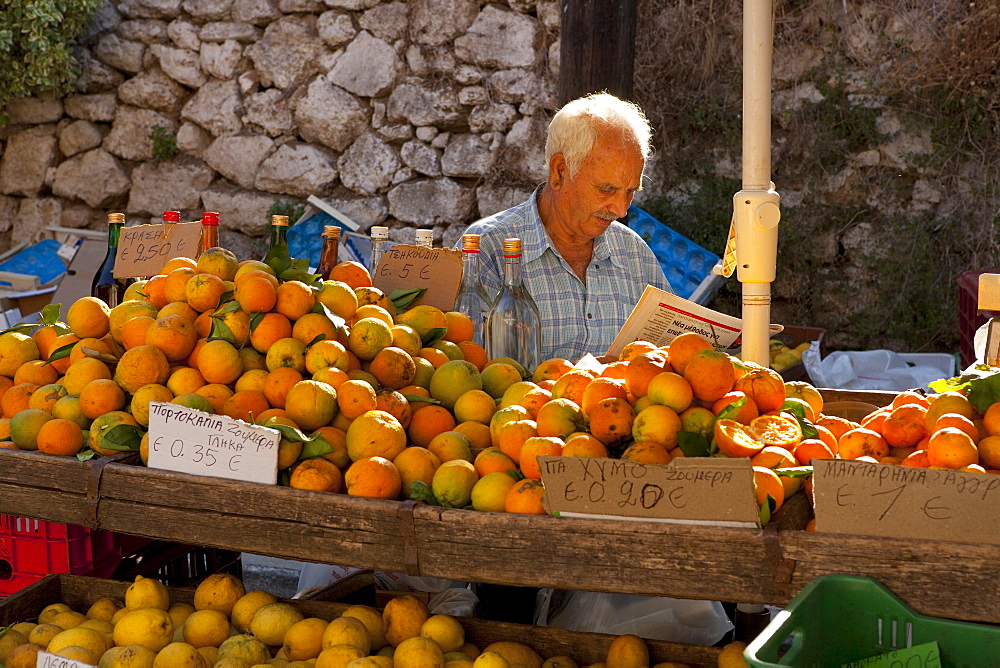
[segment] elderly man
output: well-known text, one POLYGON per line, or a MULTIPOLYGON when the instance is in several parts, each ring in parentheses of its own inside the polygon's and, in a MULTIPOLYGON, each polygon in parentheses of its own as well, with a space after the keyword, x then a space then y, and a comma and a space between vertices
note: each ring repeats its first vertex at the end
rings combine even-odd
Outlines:
POLYGON ((490 295, 498 293, 502 282, 502 239, 514 236, 522 240, 522 281, 540 309, 542 327, 542 359, 560 357, 574 361, 586 353, 604 354, 648 284, 672 292, 656 257, 638 234, 616 220, 626 215, 635 192, 639 190, 650 147, 651 127, 638 106, 602 92, 574 100, 559 110, 550 123, 545 149, 549 176, 525 203, 476 222, 466 232, 480 235, 482 279, 490 295))

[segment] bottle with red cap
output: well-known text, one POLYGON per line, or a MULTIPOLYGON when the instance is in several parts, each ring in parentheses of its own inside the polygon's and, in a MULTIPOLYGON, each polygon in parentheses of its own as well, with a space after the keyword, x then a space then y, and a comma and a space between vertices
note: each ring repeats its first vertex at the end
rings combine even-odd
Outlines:
POLYGON ((216 212, 204 212, 202 215, 202 232, 200 253, 210 248, 219 247, 219 234, 218 230, 219 222, 219 214, 216 212))

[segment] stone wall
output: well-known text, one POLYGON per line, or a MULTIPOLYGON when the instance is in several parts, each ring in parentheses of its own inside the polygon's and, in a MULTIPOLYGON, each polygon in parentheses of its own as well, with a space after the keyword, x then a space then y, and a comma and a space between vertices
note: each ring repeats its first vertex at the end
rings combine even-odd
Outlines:
POLYGON ((544 176, 544 131, 556 101, 559 0, 503 0, 486 6, 475 0, 112 0, 99 13, 80 50, 80 92, 62 99, 25 98, 8 103, 9 124, 0 131, 0 247, 39 237, 47 225, 102 229, 109 210, 125 210, 129 222, 156 221, 163 210, 178 209, 191 221, 208 209, 221 213, 222 243, 242 257, 257 256, 268 210, 276 198, 303 200, 312 193, 338 207, 363 227, 389 224, 393 241, 412 241, 415 228, 434 228, 436 244, 451 245, 470 222, 522 200, 544 176), (156 125, 175 136, 179 152, 173 160, 155 161, 151 132, 156 125))

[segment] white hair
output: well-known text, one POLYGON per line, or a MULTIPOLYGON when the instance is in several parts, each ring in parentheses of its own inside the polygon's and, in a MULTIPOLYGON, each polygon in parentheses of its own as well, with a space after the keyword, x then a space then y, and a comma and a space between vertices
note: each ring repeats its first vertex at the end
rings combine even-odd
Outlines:
POLYGON ((644 160, 649 157, 652 129, 643 111, 636 105, 607 93, 595 93, 569 102, 558 111, 549 124, 545 150, 546 165, 556 153, 562 153, 568 167, 570 179, 575 177, 582 163, 589 155, 599 135, 609 131, 621 133, 626 139, 630 137, 636 142, 644 160))

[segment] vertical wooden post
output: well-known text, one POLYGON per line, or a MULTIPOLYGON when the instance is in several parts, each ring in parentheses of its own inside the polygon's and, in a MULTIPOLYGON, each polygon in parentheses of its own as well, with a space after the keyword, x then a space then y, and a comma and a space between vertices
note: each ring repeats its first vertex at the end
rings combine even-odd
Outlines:
POLYGON ((637 9, 637 0, 562 0, 560 36, 560 65, 559 98, 562 104, 587 94, 604 90, 624 99, 632 99, 637 9))

